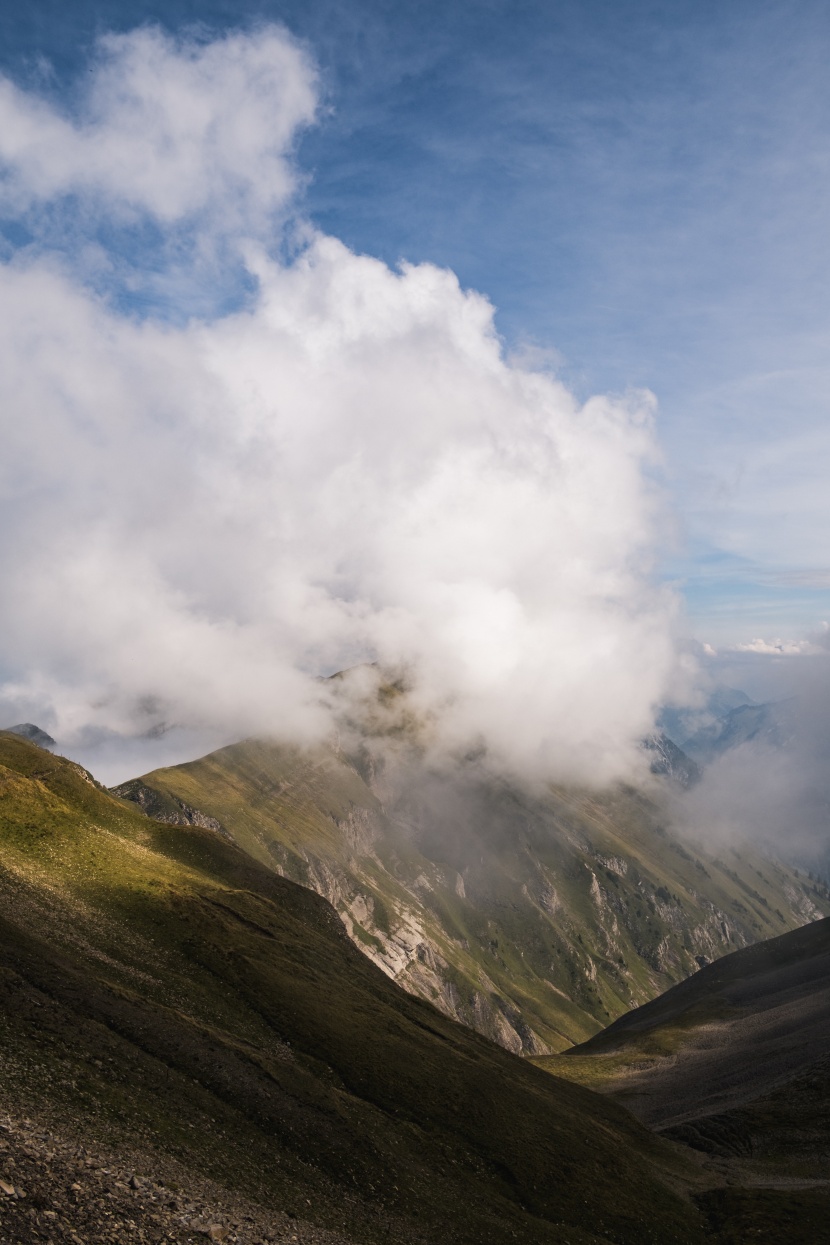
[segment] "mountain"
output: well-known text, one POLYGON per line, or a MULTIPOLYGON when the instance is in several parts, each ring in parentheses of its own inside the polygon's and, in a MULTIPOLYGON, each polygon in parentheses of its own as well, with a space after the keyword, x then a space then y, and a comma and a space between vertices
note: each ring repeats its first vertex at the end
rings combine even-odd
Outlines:
POLYGON ((709 696, 706 703, 707 710, 717 716, 723 716, 729 712, 745 705, 756 705, 756 701, 742 690, 720 684, 709 696))
POLYGON ((735 806, 737 817, 778 840, 778 850, 791 865, 830 884, 830 842, 825 831, 829 793, 827 785, 827 732, 818 698, 792 697, 781 701, 743 704, 731 708, 684 740, 683 751, 699 761, 701 772, 714 762, 725 760, 727 768, 720 776, 721 789, 735 806), (755 764, 757 775, 766 778, 766 795, 753 793, 756 784, 749 776, 748 766, 755 764), (728 778, 730 759, 737 763, 728 778), (782 825, 787 825, 787 835, 777 833, 782 825), (740 750, 734 759, 728 754, 740 750), (776 775, 770 783, 769 773, 776 775))
POLYGON ((744 1185, 740 1193, 721 1189, 702 1198, 714 1221, 730 1229, 727 1239, 814 1243, 830 1239, 830 1181, 827 1166, 830 1136, 830 922, 826 919, 729 955, 649 1003, 624 1016, 589 1041, 560 1056, 534 1061, 554 1072, 604 1092, 670 1138, 709 1156, 708 1170, 732 1184, 744 1185))
POLYGON ((18 735, 29 740, 39 746, 45 749, 50 749, 55 746, 56 741, 46 732, 34 724, 30 723, 23 723, 4 728, 7 732, 18 735))
POLYGON ((708 696, 703 707, 695 709, 666 706, 660 712, 657 723, 658 729, 671 739, 680 742, 685 749, 685 741, 693 737, 702 725, 709 725, 715 720, 726 716, 730 711, 747 705, 751 706, 757 703, 742 690, 719 685, 708 696))
POLYGON ((687 789, 699 782, 701 775, 700 767, 666 735, 661 733, 649 736, 644 742, 644 749, 655 754, 650 766, 651 773, 667 777, 674 781, 682 789, 687 789))
POLYGON ((731 709, 683 741, 683 751, 704 765, 730 749, 752 742, 774 747, 785 747, 792 739, 794 728, 794 712, 797 701, 793 698, 784 701, 761 704, 743 704, 731 709))
POLYGON ((561 1057, 568 1062, 599 1055, 620 1079, 617 1093, 640 1118, 662 1127, 718 1113, 749 1102, 785 1083, 817 1061, 826 1060, 830 1043, 830 919, 824 919, 724 957, 645 1005, 625 1015, 589 1040, 561 1057))
MULTIPOLYGON (((404 748, 391 754, 378 735, 363 729, 333 745, 303 751, 262 740, 247 740, 190 763, 156 771, 118 787, 117 793, 167 823, 211 826, 271 870, 315 890, 335 907, 356 946, 405 989, 515 1052, 536 1054, 563 1049, 697 970, 698 964, 830 912, 830 896, 790 868, 750 851, 723 850, 718 858, 679 839, 671 830, 665 784, 655 779, 649 793, 622 786, 605 793, 551 785, 532 792, 491 775, 476 757, 433 766, 404 748)), ((678 766, 678 749, 667 760, 678 766)))
POLYGON ((694 1244, 708 1238, 706 1223, 689 1195, 700 1185, 695 1167, 676 1146, 660 1140, 614 1102, 536 1069, 400 989, 352 945, 329 903, 256 862, 215 828, 161 822, 102 790, 82 768, 9 733, 0 734, 0 1015, 2 1152, 0 1240, 78 1239, 76 1223, 98 1224, 88 1241, 125 1240, 123 1224, 154 1242, 174 1211, 183 1217, 174 1239, 259 1240, 253 1214, 230 1228, 195 1226, 181 1190, 196 1187, 198 1197, 248 1198, 273 1239, 369 1245, 375 1241, 417 1245, 694 1244), (127 1178, 124 1156, 140 1154, 127 1178), (322 1225, 315 1236, 302 1221, 322 1225))

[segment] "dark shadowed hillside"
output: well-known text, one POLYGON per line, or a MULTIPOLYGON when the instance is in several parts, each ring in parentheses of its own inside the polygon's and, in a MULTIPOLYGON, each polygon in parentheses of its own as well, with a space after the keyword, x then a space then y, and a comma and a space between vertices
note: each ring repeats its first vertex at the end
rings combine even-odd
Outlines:
POLYGON ((704 1198, 716 1221, 737 1234, 726 1239, 818 1242, 830 1239, 830 949, 830 920, 825 920, 727 956, 650 1003, 628 1014, 586 1043, 561 1056, 536 1061, 539 1065, 610 1095, 670 1137, 709 1157, 709 1168, 731 1183, 748 1186, 741 1194, 721 1192, 704 1198))
MULTIPOLYGON (((614 1103, 543 1073, 400 990, 350 942, 333 910, 322 898, 262 867, 214 829, 159 823, 100 789, 81 768, 8 734, 0 736, 0 969, 3 1108, 19 1116, 28 1111, 57 1128, 82 1128, 87 1145, 136 1146, 278 1214, 289 1211, 361 1242, 493 1243, 695 1242, 701 1239, 701 1218, 683 1192, 695 1169, 614 1103)), ((21 1203, 0 1204, 0 1213, 48 1235, 55 1216, 47 1185, 26 1189, 35 1218, 22 1218, 21 1203)))
POLYGON ((626 1015, 563 1058, 572 1061, 592 1054, 638 1064, 625 1074, 625 1100, 638 1115, 661 1126, 735 1106, 777 1088, 830 1051, 830 920, 826 919, 723 958, 651 1002, 626 1015))

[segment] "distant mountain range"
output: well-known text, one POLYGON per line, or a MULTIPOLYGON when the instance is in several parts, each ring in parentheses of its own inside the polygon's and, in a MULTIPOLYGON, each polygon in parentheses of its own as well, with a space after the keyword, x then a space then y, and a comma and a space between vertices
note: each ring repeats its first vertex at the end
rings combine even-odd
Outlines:
POLYGON ((728 710, 713 722, 699 729, 682 743, 683 751, 705 765, 730 750, 744 744, 755 743, 778 748, 787 746, 793 739, 797 701, 793 698, 787 700, 762 704, 741 704, 728 710))
POLYGON ((741 690, 725 686, 718 686, 709 693, 702 708, 694 709, 675 707, 666 707, 660 712, 657 723, 658 729, 682 746, 702 726, 724 717, 731 711, 746 705, 755 705, 755 701, 741 690))

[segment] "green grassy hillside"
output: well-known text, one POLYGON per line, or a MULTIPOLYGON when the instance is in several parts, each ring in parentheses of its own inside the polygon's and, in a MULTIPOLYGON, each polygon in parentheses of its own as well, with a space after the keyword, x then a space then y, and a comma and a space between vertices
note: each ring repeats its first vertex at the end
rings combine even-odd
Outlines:
POLYGON ((474 760, 448 774, 415 762, 388 764, 370 736, 346 752, 324 747, 305 752, 254 739, 233 745, 198 761, 154 772, 117 789, 125 797, 139 800, 152 816, 218 827, 262 864, 324 895, 336 908, 356 945, 404 988, 515 1052, 535 1055, 568 1048, 697 970, 699 956, 708 960, 830 912, 827 892, 780 863, 726 849, 718 859, 673 835, 657 782, 651 795, 625 787, 603 794, 558 787, 534 796, 490 777, 474 760))
POLYGON ((91 1138, 137 1140, 268 1204, 347 1231, 358 1241, 496 1244, 694 1242, 702 1239, 701 1218, 682 1192, 692 1176, 676 1148, 658 1140, 617 1105, 538 1070, 400 990, 349 941, 335 913, 322 898, 263 867, 214 829, 161 823, 101 790, 80 768, 12 735, 0 734, 0 1035, 3 1073, 0 1096, 16 1108, 70 1118, 91 1138))
POLYGON ((728 1186, 705 1193, 700 1201, 725 1242, 757 1241, 812 1244, 827 1239, 830 1220, 830 1056, 830 920, 824 920, 724 957, 658 998, 623 1017, 589 1041, 564 1054, 536 1060, 538 1066, 609 1095, 668 1136, 709 1157, 704 1167, 728 1186))

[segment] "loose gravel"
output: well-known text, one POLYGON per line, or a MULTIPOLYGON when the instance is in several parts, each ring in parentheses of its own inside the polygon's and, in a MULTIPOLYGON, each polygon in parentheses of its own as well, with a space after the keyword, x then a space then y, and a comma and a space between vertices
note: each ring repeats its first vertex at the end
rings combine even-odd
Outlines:
POLYGON ((66 1242, 76 1245, 204 1245, 211 1241, 234 1245, 266 1245, 294 1242, 298 1245, 360 1245, 355 1240, 284 1213, 267 1211, 213 1182, 174 1170, 161 1161, 135 1162, 134 1156, 125 1157, 56 1133, 36 1121, 0 1114, 0 1245, 62 1245, 66 1242))

